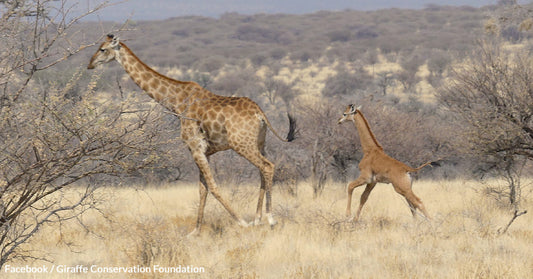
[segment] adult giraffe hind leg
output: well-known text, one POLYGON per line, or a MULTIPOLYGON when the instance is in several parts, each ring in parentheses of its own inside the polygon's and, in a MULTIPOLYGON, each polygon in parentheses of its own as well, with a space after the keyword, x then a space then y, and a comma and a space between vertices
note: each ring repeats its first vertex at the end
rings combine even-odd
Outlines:
POLYGON ((234 129, 233 125, 227 127, 228 131, 228 143, 236 153, 248 160, 252 164, 260 170, 261 182, 255 218, 252 224, 257 225, 261 223, 263 202, 266 196, 265 209, 269 225, 273 226, 277 223, 273 217, 271 210, 272 204, 272 193, 271 195, 275 165, 267 159, 263 154, 266 134, 266 125, 264 121, 257 121, 257 119, 248 121, 252 123, 247 130, 234 129))
POLYGON ((261 184, 259 193, 257 206, 256 209, 256 213, 255 218, 252 224, 252 225, 256 226, 261 224, 263 202, 265 194, 265 184, 266 186, 265 178, 262 172, 260 172, 261 180, 261 184))
POLYGON ((250 152, 244 152, 238 149, 237 153, 244 157, 259 169, 261 178, 261 185, 259 193, 257 206, 255 219, 253 223, 255 225, 261 224, 263 199, 266 198, 265 205, 265 212, 269 223, 271 227, 277 224, 277 222, 273 217, 271 210, 272 206, 272 199, 271 195, 273 182, 274 170, 275 167, 274 164, 264 157, 258 150, 250 152))

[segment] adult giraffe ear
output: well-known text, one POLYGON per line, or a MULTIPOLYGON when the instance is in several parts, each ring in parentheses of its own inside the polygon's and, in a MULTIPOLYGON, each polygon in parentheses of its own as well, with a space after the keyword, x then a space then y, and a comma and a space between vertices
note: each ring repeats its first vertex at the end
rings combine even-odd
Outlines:
POLYGON ((107 37, 107 41, 111 43, 110 46, 112 48, 117 48, 115 47, 119 46, 119 42, 120 42, 118 37, 111 34, 108 34, 107 37))

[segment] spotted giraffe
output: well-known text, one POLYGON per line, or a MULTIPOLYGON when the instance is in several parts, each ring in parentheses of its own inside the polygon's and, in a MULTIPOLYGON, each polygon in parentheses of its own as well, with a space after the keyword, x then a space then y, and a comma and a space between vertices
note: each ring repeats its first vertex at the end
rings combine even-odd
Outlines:
POLYGON ((274 164, 264 157, 264 146, 267 127, 282 141, 289 142, 294 139, 295 125, 294 119, 289 115, 289 129, 287 140, 278 135, 259 106, 249 98, 219 96, 200 86, 196 82, 174 80, 159 73, 143 63, 117 36, 109 35, 92 57, 87 69, 93 69, 99 65, 115 60, 119 63, 136 84, 152 98, 171 111, 181 117, 181 137, 188 147, 199 170, 200 176, 199 190, 200 198, 196 226, 191 235, 199 234, 203 222, 204 210, 208 193, 212 194, 241 226, 248 225, 220 194, 208 162, 209 156, 220 151, 232 149, 259 169, 261 177, 261 184, 254 224, 260 224, 262 216, 263 199, 266 197, 265 211, 270 225, 274 226, 276 222, 272 215, 271 206, 271 193, 274 171, 274 164))

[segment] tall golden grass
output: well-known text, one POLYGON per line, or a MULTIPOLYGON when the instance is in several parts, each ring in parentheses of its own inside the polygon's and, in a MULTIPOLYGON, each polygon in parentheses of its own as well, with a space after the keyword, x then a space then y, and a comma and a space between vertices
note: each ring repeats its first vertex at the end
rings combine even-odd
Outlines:
MULTIPOLYGON (((204 229, 199 237, 186 237, 194 227, 198 197, 197 185, 177 185, 139 190, 131 188, 102 188, 99 194, 104 200, 99 213, 93 212, 82 217, 87 230, 74 222, 54 227, 46 227, 25 248, 46 252, 51 262, 31 261, 9 263, 13 266, 39 265, 150 267, 157 265, 163 267, 190 266, 203 268, 205 272, 194 274, 158 273, 103 273, 71 274, 57 273, 29 275, 0 272, 2 278, 207 278, 533 278, 533 255, 531 251, 533 240, 532 213, 518 217, 505 234, 499 234, 498 229, 505 226, 512 216, 511 209, 487 194, 477 181, 415 181, 414 190, 423 201, 434 219, 430 222, 420 216, 414 221, 404 199, 394 192, 390 185, 379 184, 370 196, 359 222, 355 224, 344 222, 346 198, 344 184, 329 183, 322 196, 313 199, 313 192, 308 182, 298 185, 298 196, 289 195, 280 187, 276 188, 273 196, 275 215, 279 223, 274 229, 267 225, 247 228, 239 227, 212 197, 208 198, 204 229)), ((222 188, 233 206, 248 220, 252 220, 258 192, 257 186, 227 186, 222 188)), ((523 189, 522 209, 532 207, 531 188, 523 189)), ((363 187, 356 189, 354 206, 358 205, 358 198, 363 191, 363 187)))

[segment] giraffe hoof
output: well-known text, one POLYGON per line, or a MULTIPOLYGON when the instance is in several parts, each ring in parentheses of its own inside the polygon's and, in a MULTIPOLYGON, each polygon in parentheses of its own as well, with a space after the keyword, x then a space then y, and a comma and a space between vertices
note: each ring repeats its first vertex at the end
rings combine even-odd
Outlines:
POLYGON ((268 219, 269 223, 271 228, 273 228, 278 222, 270 215, 269 214, 268 219))
POLYGON ((239 224, 240 226, 245 228, 250 226, 249 223, 248 223, 245 221, 241 219, 239 222, 239 224))
POLYGON ((258 226, 262 224, 261 221, 261 219, 260 218, 256 218, 254 221, 250 222, 250 224, 248 225, 253 226, 258 226))
POLYGON ((193 231, 188 234, 187 233, 187 238, 189 238, 196 237, 200 235, 200 230, 197 228, 196 227, 193 231))

